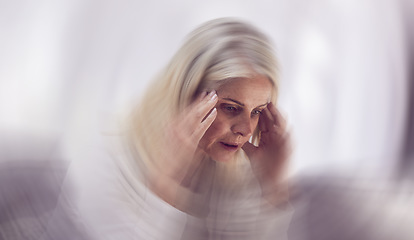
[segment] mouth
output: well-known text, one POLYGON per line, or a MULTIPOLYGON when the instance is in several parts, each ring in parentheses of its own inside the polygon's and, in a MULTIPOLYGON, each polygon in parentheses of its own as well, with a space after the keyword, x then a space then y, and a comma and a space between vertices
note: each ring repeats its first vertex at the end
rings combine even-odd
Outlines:
POLYGON ((239 144, 235 143, 232 143, 220 142, 221 146, 225 149, 229 151, 235 151, 239 148, 239 144))

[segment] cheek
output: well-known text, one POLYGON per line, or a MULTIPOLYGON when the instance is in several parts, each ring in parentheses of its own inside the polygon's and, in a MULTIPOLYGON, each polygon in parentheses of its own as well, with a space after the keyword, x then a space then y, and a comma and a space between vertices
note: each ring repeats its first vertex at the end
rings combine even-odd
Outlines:
POLYGON ((230 129, 229 122, 220 115, 222 114, 218 114, 215 120, 212 124, 207 130, 203 137, 202 137, 200 141, 199 146, 205 149, 206 148, 217 140, 223 137, 227 134, 230 129))

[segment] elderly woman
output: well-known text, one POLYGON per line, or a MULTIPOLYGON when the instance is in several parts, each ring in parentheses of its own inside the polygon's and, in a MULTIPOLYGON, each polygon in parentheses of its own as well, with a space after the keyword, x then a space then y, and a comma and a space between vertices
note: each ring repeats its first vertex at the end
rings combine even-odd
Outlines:
MULTIPOLYGON (((131 164, 142 164, 139 168, 143 170, 150 190, 172 206, 184 212, 197 216, 209 218, 218 209, 231 215, 229 207, 236 207, 240 199, 236 194, 253 193, 251 176, 255 176, 260 186, 260 204, 278 207, 286 203, 286 192, 281 180, 289 152, 288 137, 286 133, 284 120, 275 107, 278 87, 277 65, 268 39, 253 26, 230 19, 222 19, 206 23, 194 31, 147 93, 138 108, 132 122, 131 146, 136 154, 131 164), (212 200, 219 193, 227 197, 212 200)), ((225 232, 226 224, 232 225, 237 223, 223 223, 220 218, 212 220, 225 232)), ((250 221, 254 222, 254 217, 237 221, 250 221)))
POLYGON ((283 177, 290 150, 285 121, 275 106, 278 92, 277 62, 267 37, 251 25, 232 19, 218 19, 206 23, 192 32, 184 44, 150 87, 133 113, 119 147, 109 156, 92 157, 98 159, 91 171, 82 169, 84 176, 92 179, 88 185, 81 181, 80 190, 63 209, 70 209, 76 205, 78 221, 88 234, 99 239, 285 239, 291 211, 289 206, 286 184, 283 177), (110 172, 96 170, 96 166, 106 166, 110 172))

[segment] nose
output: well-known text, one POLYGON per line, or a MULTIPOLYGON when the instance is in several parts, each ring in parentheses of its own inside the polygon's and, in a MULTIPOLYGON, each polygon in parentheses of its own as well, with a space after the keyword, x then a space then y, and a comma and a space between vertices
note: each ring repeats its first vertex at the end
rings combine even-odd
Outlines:
POLYGON ((234 118, 234 122, 231 128, 231 130, 234 134, 238 134, 244 137, 246 136, 250 137, 251 133, 252 135, 253 127, 253 123, 251 117, 250 119, 250 115, 239 115, 235 120, 234 118))

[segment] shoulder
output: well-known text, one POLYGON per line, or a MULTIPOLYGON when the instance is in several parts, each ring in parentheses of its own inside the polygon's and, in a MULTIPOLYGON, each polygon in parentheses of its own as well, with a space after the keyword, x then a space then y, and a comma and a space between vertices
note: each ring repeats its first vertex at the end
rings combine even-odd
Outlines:
POLYGON ((170 206, 149 191, 139 177, 139 172, 135 172, 131 166, 131 156, 125 150, 122 136, 101 136, 100 140, 79 151, 75 160, 71 163, 65 185, 65 189, 59 205, 65 208, 72 221, 81 223, 88 232, 97 239, 165 239, 160 234, 167 234, 173 239, 178 239, 179 229, 184 227, 185 214, 170 206), (164 226, 175 226, 169 229, 164 226))

